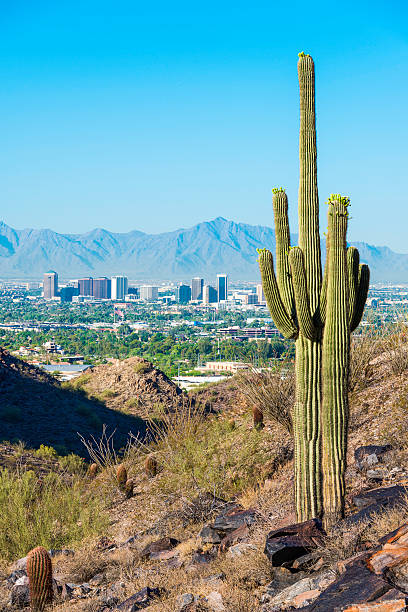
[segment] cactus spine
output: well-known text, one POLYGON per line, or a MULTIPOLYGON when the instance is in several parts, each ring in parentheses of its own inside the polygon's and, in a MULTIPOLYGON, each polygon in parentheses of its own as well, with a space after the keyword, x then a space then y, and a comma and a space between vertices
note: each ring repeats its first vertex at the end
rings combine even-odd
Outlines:
POLYGON ((300 93, 300 131, 299 144, 300 176, 298 200, 299 228, 299 247, 290 248, 290 239, 287 196, 282 188, 272 190, 276 240, 276 277, 272 255, 267 249, 259 250, 259 262, 263 286, 269 310, 276 325, 284 337, 296 339, 296 397, 293 412, 295 486, 295 499, 297 520, 304 521, 322 514, 322 468, 321 463, 322 425, 324 429, 324 471, 337 476, 337 483, 343 482, 343 489, 339 486, 332 504, 328 490, 334 483, 334 476, 326 478, 323 488, 325 498, 324 511, 330 515, 343 513, 340 501, 344 493, 344 476, 345 462, 337 459, 340 445, 345 456, 347 418, 339 419, 339 411, 347 415, 346 387, 338 400, 324 399, 325 414, 322 418, 321 377, 335 377, 336 381, 324 380, 323 392, 334 394, 347 378, 350 333, 360 322, 368 290, 368 268, 358 264, 358 252, 352 248, 346 256, 345 238, 348 200, 341 197, 328 207, 334 210, 327 243, 328 255, 324 278, 322 274, 319 225, 315 112, 315 87, 314 64, 311 56, 299 53, 298 70, 300 93), (337 317, 348 317, 348 325, 341 333, 327 332, 334 337, 323 342, 323 331, 327 315, 330 330, 339 325, 337 317), (329 366, 330 359, 335 359, 335 350, 342 350, 341 373, 337 368, 338 364, 329 366), (339 259, 338 234, 342 234, 344 261, 339 259), (325 363, 322 368, 322 344, 325 348, 325 363), (333 250, 329 247, 333 239, 333 250))
POLYGON ((51 603, 53 597, 52 578, 52 566, 51 559, 46 549, 40 546, 30 551, 27 556, 27 574, 29 579, 30 597, 30 607, 35 612, 41 612, 47 603, 51 603))

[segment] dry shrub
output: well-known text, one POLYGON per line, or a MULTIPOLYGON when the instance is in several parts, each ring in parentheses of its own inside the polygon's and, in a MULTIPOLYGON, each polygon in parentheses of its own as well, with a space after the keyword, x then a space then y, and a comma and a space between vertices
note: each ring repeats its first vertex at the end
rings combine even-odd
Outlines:
POLYGON ((381 330, 384 337, 382 342, 382 346, 387 358, 388 366, 392 374, 400 376, 404 374, 408 369, 408 332, 405 318, 402 314, 396 322, 388 325, 381 330))
POLYGON ((154 452, 160 468, 160 476, 151 484, 151 488, 158 488, 162 494, 173 494, 179 498, 182 490, 185 499, 193 499, 202 494, 210 494, 214 497, 226 498, 259 481, 262 477, 264 467, 277 450, 278 442, 272 449, 273 439, 268 445, 261 432, 252 429, 246 424, 233 428, 229 421, 212 415, 207 415, 203 406, 187 404, 183 407, 175 409, 173 413, 163 413, 160 421, 150 423, 149 429, 152 440, 150 450, 154 452))
POLYGON ((250 407, 258 409, 266 419, 272 420, 283 426, 288 432, 292 432, 292 421, 291 414, 295 399, 295 376, 293 364, 287 361, 272 369, 260 370, 252 367, 246 370, 241 371, 238 377, 239 388, 246 399, 250 407))
POLYGON ((372 361, 382 352, 381 339, 382 334, 373 327, 363 327, 359 333, 352 335, 350 351, 350 363, 348 387, 350 392, 358 391, 367 387, 371 380, 373 373, 373 366, 372 361))

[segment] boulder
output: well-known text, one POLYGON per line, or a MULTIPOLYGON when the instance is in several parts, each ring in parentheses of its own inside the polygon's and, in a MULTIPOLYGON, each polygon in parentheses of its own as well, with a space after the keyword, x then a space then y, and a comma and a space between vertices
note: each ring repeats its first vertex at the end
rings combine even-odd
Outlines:
POLYGON ((203 543, 210 543, 217 544, 221 542, 221 537, 218 533, 211 525, 208 525, 203 527, 198 536, 202 539, 203 543))
POLYGON ((237 506, 237 507, 230 509, 216 517, 216 518, 212 526, 215 530, 225 533, 231 532, 244 525, 252 525, 256 519, 256 509, 250 509, 244 510, 237 506))
POLYGON ((10 602, 11 606, 19 608, 24 608, 30 605, 30 594, 28 585, 15 585, 11 588, 10 595, 10 602))
POLYGON ((141 552, 140 555, 142 559, 154 558, 157 553, 161 553, 165 551, 170 551, 174 548, 180 543, 176 538, 166 537, 154 542, 149 543, 141 552))
POLYGON ((249 535, 249 530, 247 524, 243 523, 238 528, 233 531, 228 533, 222 540, 220 546, 220 551, 222 552, 226 550, 231 546, 241 541, 246 541, 249 535))
POLYGON ((116 610, 122 612, 135 612, 139 610, 143 609, 147 607, 152 603, 154 599, 160 596, 160 589, 154 588, 144 587, 143 589, 133 595, 123 602, 121 604, 117 605, 116 610))
POLYGON ((319 519, 313 519, 308 521, 287 526, 270 532, 267 537, 264 551, 274 567, 290 564, 297 559, 307 554, 321 542, 324 535, 324 531, 319 519))
POLYGON ((371 466, 375 465, 382 460, 384 455, 392 449, 392 445, 389 444, 385 445, 373 445, 361 446, 356 449, 354 453, 355 462, 358 469, 364 469, 371 466))

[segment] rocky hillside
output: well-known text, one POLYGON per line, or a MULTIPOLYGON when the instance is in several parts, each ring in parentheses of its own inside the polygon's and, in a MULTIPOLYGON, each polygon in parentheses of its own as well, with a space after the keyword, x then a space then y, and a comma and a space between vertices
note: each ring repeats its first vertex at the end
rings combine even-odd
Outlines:
MULTIPOLYGON (((101 470, 94 481, 85 481, 88 492, 102 492, 108 518, 98 537, 78 542, 71 550, 52 550, 55 582, 55 610, 125 611, 146 609, 150 612, 272 612, 301 610, 305 612, 397 612, 408 609, 408 445, 406 433, 408 426, 407 350, 405 344, 370 359, 351 394, 350 444, 348 457, 346 518, 327 534, 318 519, 296 525, 292 498, 293 482, 292 442, 288 433, 271 420, 260 430, 255 430, 242 400, 238 381, 228 381, 229 388, 210 386, 206 398, 217 402, 217 410, 207 415, 198 409, 181 417, 177 412, 168 412, 166 434, 150 446, 125 457, 123 462, 133 483, 133 496, 120 492, 112 470, 101 470), (220 407, 221 388, 228 392, 228 406, 220 407)), ((5 566, 0 588, 0 606, 26 607, 29 598, 24 558, 5 566)), ((120 363, 102 367, 104 384, 94 390, 103 393, 120 373, 120 363)), ((85 385, 92 387, 91 377, 99 378, 97 367, 85 385)), ((134 375, 128 371, 126 381, 134 375)))
POLYGON ((123 360, 113 360, 105 364, 89 369, 83 376, 73 383, 73 387, 83 389, 90 398, 95 398, 104 402, 110 409, 147 418, 161 409, 172 411, 177 407, 181 407, 187 400, 181 389, 166 376, 162 371, 155 367, 148 361, 138 357, 133 357, 123 360))
POLYGON ((104 423, 110 431, 116 430, 115 438, 118 445, 123 446, 130 430, 135 434, 145 431, 145 425, 142 419, 130 414, 120 413, 111 409, 102 401, 87 397, 81 390, 62 386, 52 377, 41 370, 14 357, 4 350, 0 349, 0 441, 22 441, 30 448, 38 448, 41 444, 54 447, 62 453, 74 452, 84 456, 85 450, 77 435, 79 431, 87 440, 91 435, 99 436, 104 423))

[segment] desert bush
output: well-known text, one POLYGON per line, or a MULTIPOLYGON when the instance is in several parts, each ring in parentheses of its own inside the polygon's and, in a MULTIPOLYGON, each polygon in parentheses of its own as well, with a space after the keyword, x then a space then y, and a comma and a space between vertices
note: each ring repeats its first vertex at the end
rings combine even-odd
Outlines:
POLYGON ((73 453, 67 455, 59 458, 59 463, 62 469, 72 474, 77 474, 81 475, 85 474, 86 470, 85 462, 83 458, 73 453))
POLYGON ((404 374, 408 369, 408 331, 406 323, 406 316, 401 314, 396 322, 383 327, 381 331, 383 336, 382 345, 384 351, 387 357, 388 366, 392 374, 400 376, 404 374))
POLYGON ((258 409, 263 415, 265 419, 272 420, 285 427, 287 431, 292 432, 292 424, 291 413, 295 399, 295 377, 293 364, 290 362, 284 362, 274 369, 260 370, 252 367, 239 373, 238 380, 239 387, 251 409, 258 409))
POLYGON ((39 545, 49 548, 64 548, 74 545, 84 538, 101 532, 107 526, 107 519, 104 512, 102 499, 95 494, 90 492, 84 480, 78 478, 71 482, 67 482, 59 475, 51 472, 39 479, 33 471, 23 472, 20 476, 3 468, 0 472, 0 506, 2 510, 0 514, 0 557, 9 560, 24 556, 31 549, 39 545))
POLYGON ((382 352, 381 339, 382 335, 379 330, 370 327, 368 328, 363 328, 358 334, 354 334, 351 339, 350 362, 349 377, 348 384, 349 392, 359 391, 367 387, 372 377, 373 371, 373 360, 382 352))
POLYGON ((118 394, 117 392, 111 389, 105 389, 105 390, 101 392, 99 396, 102 400, 107 399, 113 398, 117 396, 118 394))
POLYGON ((82 389, 91 379, 91 375, 87 374, 83 374, 68 383, 69 386, 74 388, 75 389, 82 389))
POLYGON ((35 452, 35 454, 39 457, 43 459, 56 459, 57 457, 57 451, 52 447, 41 444, 39 448, 35 452))
POLYGON ((263 442, 262 433, 256 430, 251 430, 245 424, 232 430, 229 421, 206 415, 204 407, 185 403, 186 405, 175 409, 173 413, 163 413, 160 421, 151 422, 149 429, 152 442, 150 447, 155 453, 161 472, 159 482, 151 485, 158 486, 164 491, 176 493, 182 490, 187 498, 192 498, 203 492, 209 492, 218 497, 230 496, 262 478, 262 469, 270 457, 270 453, 263 442))
POLYGON ((147 373, 152 370, 152 366, 153 365, 148 362, 141 361, 141 362, 135 365, 134 367, 134 371, 138 374, 143 374, 147 373))

